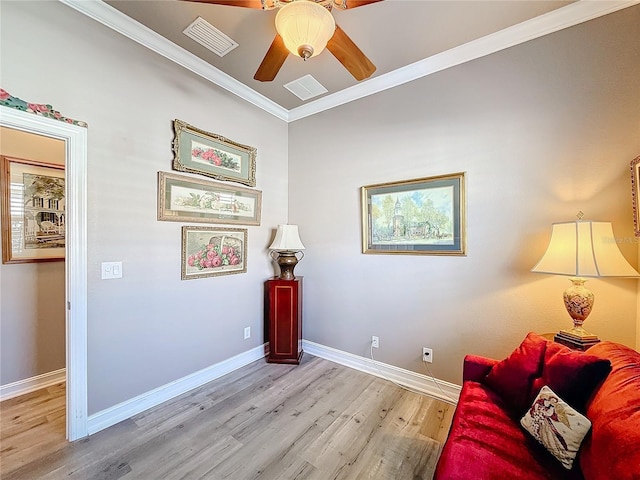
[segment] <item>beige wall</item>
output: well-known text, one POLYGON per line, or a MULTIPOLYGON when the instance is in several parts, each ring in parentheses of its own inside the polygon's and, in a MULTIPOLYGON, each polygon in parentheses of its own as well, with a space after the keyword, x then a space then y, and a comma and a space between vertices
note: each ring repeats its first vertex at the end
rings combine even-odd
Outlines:
POLYGON ((35 103, 49 103, 64 115, 88 122, 88 375, 90 415, 263 344, 263 282, 274 273, 267 249, 277 224, 287 221, 287 124, 69 8, 58 2, 2 2, 0 55, 2 87, 14 95, 35 103), (157 222, 157 171, 171 171, 173 130, 172 121, 177 118, 202 129, 257 148, 257 188, 263 192, 262 225, 248 227, 248 271, 244 274, 184 281, 180 280, 181 222, 157 222), (104 261, 123 261, 123 279, 100 280, 100 264, 104 261), (243 340, 243 329, 250 325, 252 338, 243 340))
MULTIPOLYGON (((613 221, 615 235, 626 240, 633 236, 629 163, 640 151, 640 60, 637 40, 640 36, 640 7, 634 7, 506 50, 290 124, 290 222, 298 224, 307 251, 296 272, 305 276, 305 339, 367 357, 372 334, 380 337, 380 348, 373 353, 382 362, 425 373, 420 360, 423 345, 434 348, 434 376, 459 384, 463 355, 472 353, 501 358, 514 348, 528 331, 553 332, 572 324, 562 304, 562 292, 569 283, 566 278, 529 273, 544 252, 553 221, 572 221, 581 209, 588 219, 613 221), (361 255, 359 188, 364 185, 424 177, 462 171, 467 172, 468 256, 361 255)), ((636 280, 591 280, 588 284, 596 295, 596 304, 586 326, 601 337, 634 346, 637 327, 636 280)), ((637 265, 637 250, 631 242, 621 242, 622 251, 633 265, 637 265)))
MULTIPOLYGON (((65 367, 65 275, 64 261, 53 262, 0 265, 0 385, 5 385, 65 367)), ((0 155, 65 165, 65 145, 63 141, 0 127, 0 155)))
MULTIPOLYGON (((528 273, 544 249, 552 221, 571 220, 580 208, 592 219, 612 220, 618 236, 632 235, 628 163, 640 150, 638 51, 630 40, 640 37, 640 8, 628 9, 288 125, 57 2, 2 2, 0 47, 2 87, 16 96, 38 103, 50 103, 63 114, 89 123, 88 198, 88 362, 89 414, 94 413, 262 344, 262 284, 274 271, 266 250, 277 223, 298 222, 307 253, 295 272, 305 276, 304 335, 307 339, 360 355, 367 355, 371 334, 381 337, 376 357, 387 363, 423 372, 419 359, 422 345, 434 348, 433 374, 458 383, 464 353, 500 356, 512 349, 528 330, 553 331, 569 324, 560 299, 566 280, 528 273), (180 281, 180 223, 156 221, 157 172, 171 170, 172 120, 176 118, 257 148, 257 188, 263 191, 262 225, 249 229, 248 273, 189 281, 180 281), (366 184, 455 172, 468 172, 468 257, 360 255, 359 187, 366 184), (101 261, 123 261, 123 279, 100 281, 101 261), (252 326, 251 340, 242 340, 244 326, 252 326)), ((592 280, 597 304, 587 326, 603 337, 630 344, 636 339, 636 284, 629 280, 592 280)), ((635 264, 637 251, 623 243, 624 254, 635 264)))

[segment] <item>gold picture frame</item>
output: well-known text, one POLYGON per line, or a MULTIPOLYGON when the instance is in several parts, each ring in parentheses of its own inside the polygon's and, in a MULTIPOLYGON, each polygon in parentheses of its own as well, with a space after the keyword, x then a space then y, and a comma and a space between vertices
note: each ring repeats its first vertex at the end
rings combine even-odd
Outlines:
POLYGON ((394 182, 370 185, 361 187, 362 225, 362 252, 366 254, 411 254, 434 255, 466 255, 465 173, 461 172, 452 174, 394 182))
POLYGON ((257 190, 164 172, 158 172, 158 221, 170 221, 254 225, 260 225, 261 218, 262 192, 257 190))
POLYGON ((0 201, 2 237, 2 264, 60 261, 65 259, 66 236, 65 181, 65 169, 62 165, 5 156, 1 156, 0 187, 0 201))
POLYGON ((186 280, 225 275, 247 273, 247 244, 248 236, 247 229, 206 227, 198 226, 182 226, 182 256, 181 279, 186 280))
POLYGON ((175 119, 174 124, 175 136, 173 142, 173 151, 174 155, 173 166, 174 170, 204 175, 217 180, 236 182, 252 187, 256 185, 255 175, 257 148, 235 142, 225 137, 196 128, 183 121, 175 119))

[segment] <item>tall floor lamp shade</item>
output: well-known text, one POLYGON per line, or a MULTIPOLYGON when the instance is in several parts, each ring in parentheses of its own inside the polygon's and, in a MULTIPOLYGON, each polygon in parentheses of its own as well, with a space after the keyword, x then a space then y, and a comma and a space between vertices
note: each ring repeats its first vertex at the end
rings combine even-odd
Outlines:
POLYGON ((280 279, 287 280, 295 280, 294 269, 298 262, 297 253, 303 254, 300 260, 304 257, 304 251, 305 248, 300 239, 297 225, 278 225, 274 240, 270 246, 270 254, 278 264, 280 268, 280 279))
POLYGON ((591 312, 594 302, 594 294, 584 286, 588 277, 640 277, 638 273, 627 261, 618 248, 610 222, 579 221, 553 224, 550 242, 543 256, 531 271, 534 272, 569 276, 572 284, 564 293, 564 304, 573 321, 573 328, 560 331, 558 335, 571 341, 583 345, 598 342, 597 336, 586 331, 583 327, 583 323, 591 312))

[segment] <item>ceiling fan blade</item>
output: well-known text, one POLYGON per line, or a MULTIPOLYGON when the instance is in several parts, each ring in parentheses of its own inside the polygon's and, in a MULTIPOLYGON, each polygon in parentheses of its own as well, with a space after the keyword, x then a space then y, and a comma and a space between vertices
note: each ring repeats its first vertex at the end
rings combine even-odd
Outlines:
POLYGON ((338 7, 341 4, 345 5, 343 8, 349 9, 358 7, 382 1, 383 0, 334 0, 338 7))
POLYGON ((263 9, 263 5, 261 0, 182 0, 187 1, 201 3, 230 6, 250 8, 257 9, 263 9))
POLYGON ((272 81, 280 70, 289 53, 281 36, 277 34, 276 35, 273 41, 254 76, 254 79, 263 82, 272 81))
POLYGON ((371 76, 376 69, 375 66, 348 36, 340 27, 336 25, 335 33, 327 44, 327 48, 351 74, 358 81, 363 80, 371 76))

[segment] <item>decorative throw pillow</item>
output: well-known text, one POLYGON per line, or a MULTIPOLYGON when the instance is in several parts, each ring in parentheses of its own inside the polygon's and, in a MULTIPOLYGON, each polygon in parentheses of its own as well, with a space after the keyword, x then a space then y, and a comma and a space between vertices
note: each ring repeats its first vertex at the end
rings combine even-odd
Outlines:
POLYGON ((528 412, 523 417, 520 422, 523 427, 556 458, 560 461, 566 469, 571 469, 581 443, 591 427, 591 421, 570 406, 559 397, 547 386, 543 386, 528 412))
POLYGON ((531 403, 531 398, 530 394, 534 379, 540 376, 542 371, 542 364, 547 342, 544 338, 531 331, 523 341, 508 357, 494 365, 485 378, 484 383, 490 387, 503 398, 508 405, 516 412, 518 418, 524 413, 531 403))
POLYGON ((529 404, 540 390, 543 385, 547 385, 570 405, 581 412, 585 413, 585 404, 595 389, 608 375, 611 370, 611 361, 586 353, 572 350, 565 346, 551 342, 547 346, 544 358, 541 377, 535 380, 529 399, 529 404))

